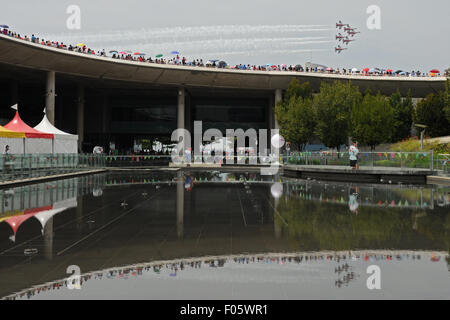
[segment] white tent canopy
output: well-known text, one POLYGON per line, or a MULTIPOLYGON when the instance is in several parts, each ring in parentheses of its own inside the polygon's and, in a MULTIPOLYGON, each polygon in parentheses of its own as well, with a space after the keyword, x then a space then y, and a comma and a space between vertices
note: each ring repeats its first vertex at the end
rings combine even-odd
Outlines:
POLYGON ((53 147, 53 154, 66 153, 78 153, 78 135, 73 135, 60 130, 53 126, 50 122, 45 114, 42 120, 37 126, 33 128, 40 131, 46 133, 54 134, 53 147))

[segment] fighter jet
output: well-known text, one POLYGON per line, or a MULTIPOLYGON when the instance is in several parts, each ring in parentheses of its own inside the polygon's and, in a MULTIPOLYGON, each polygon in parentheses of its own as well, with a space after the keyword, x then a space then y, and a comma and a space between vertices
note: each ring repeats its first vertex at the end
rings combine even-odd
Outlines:
POLYGON ((347 45, 351 42, 356 40, 354 39, 352 39, 352 40, 347 37, 346 38, 342 40, 344 44, 345 43, 347 45))
POLYGON ((347 24, 347 27, 344 27, 344 31, 348 31, 346 32, 350 31, 354 31, 358 28, 354 28, 350 27, 351 26, 347 24))
POLYGON ((337 40, 341 41, 347 37, 340 34, 342 33, 338 33, 338 35, 336 35, 336 40, 337 40))
POLYGON ((357 34, 361 32, 351 31, 346 32, 349 33, 347 34, 353 37, 356 33, 357 34))
POLYGON ((342 23, 340 19, 338 23, 336 23, 336 28, 342 29, 341 28, 346 26, 347 24, 342 23))
POLYGON ((339 54, 342 52, 340 51, 347 50, 347 48, 341 48, 341 47, 339 44, 337 48, 335 46, 335 52, 337 52, 339 54))

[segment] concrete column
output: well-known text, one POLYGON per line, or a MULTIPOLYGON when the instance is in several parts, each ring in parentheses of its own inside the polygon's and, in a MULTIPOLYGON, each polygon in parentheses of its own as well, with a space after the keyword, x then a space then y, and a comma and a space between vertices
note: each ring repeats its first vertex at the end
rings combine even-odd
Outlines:
POLYGON ((178 99, 177 118, 177 128, 180 129, 184 129, 185 127, 185 89, 183 88, 179 88, 178 91, 178 99))
POLYGON ((176 200, 177 222, 177 235, 179 239, 183 239, 184 223, 184 180, 183 173, 184 172, 180 171, 177 174, 177 185, 176 200))
POLYGON ((78 88, 77 109, 77 126, 78 142, 78 146, 79 152, 82 152, 82 147, 84 139, 84 115, 85 91, 83 86, 79 86, 78 88))
POLYGON ((17 104, 19 101, 19 88, 17 80, 12 80, 11 83, 11 100, 10 102, 11 106, 17 104))
MULTIPOLYGON (((276 89, 275 92, 275 101, 274 108, 276 104, 282 101, 282 90, 280 89, 276 89)), ((279 125, 276 118, 275 113, 273 108, 272 112, 273 116, 273 129, 279 129, 279 125)))
POLYGON ((53 71, 48 71, 47 73, 46 88, 46 104, 45 106, 46 110, 46 114, 50 122, 54 125, 55 123, 55 72, 53 71))
POLYGON ((109 117, 108 116, 108 97, 106 94, 103 96, 102 109, 102 132, 105 136, 107 134, 108 130, 109 117))

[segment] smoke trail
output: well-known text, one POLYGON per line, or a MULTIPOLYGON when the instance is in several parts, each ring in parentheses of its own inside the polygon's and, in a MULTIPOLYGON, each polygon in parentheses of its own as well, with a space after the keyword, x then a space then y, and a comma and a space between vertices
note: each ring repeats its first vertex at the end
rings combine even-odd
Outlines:
POLYGON ((223 25, 221 26, 212 26, 178 27, 120 30, 115 30, 98 33, 81 33, 45 35, 46 39, 53 39, 73 44, 81 42, 86 43, 90 48, 112 50, 127 50, 143 52, 149 56, 153 56, 161 53, 167 55, 174 50, 180 51, 182 55, 188 58, 193 57, 213 57, 218 58, 230 56, 262 56, 269 53, 281 55, 317 51, 313 46, 321 46, 333 42, 328 40, 334 28, 324 25, 223 25))

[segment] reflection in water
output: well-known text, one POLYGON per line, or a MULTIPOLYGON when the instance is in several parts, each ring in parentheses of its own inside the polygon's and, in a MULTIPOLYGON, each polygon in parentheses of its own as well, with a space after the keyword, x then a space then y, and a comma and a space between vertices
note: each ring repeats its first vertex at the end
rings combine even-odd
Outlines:
MULTIPOLYGON (((420 267, 427 266, 432 270, 436 270, 442 275, 442 271, 437 263, 445 255, 426 252, 397 251, 396 253, 387 251, 379 251, 361 252, 325 252, 297 254, 240 255, 232 256, 211 257, 166 261, 160 261, 95 271, 82 275, 79 280, 82 290, 83 297, 96 298, 101 298, 104 294, 98 295, 103 285, 113 288, 113 292, 107 292, 108 298, 157 298, 161 299, 174 298, 172 291, 168 297, 166 291, 162 291, 158 288, 152 290, 159 280, 178 278, 177 287, 181 289, 188 288, 192 290, 192 280, 209 283, 218 283, 220 290, 224 290, 224 282, 239 282, 243 280, 235 274, 240 271, 246 275, 244 283, 247 288, 257 283, 259 288, 263 286, 290 285, 305 284, 304 280, 327 288, 322 297, 329 297, 329 288, 342 289, 346 288, 352 285, 359 285, 366 280, 365 268, 371 264, 376 263, 383 266, 383 270, 389 270, 389 265, 394 264, 398 267, 406 268, 411 273, 417 272, 417 267, 410 262, 416 262, 420 267), (149 294, 142 297, 136 287, 149 294), (131 284, 124 283, 128 279, 131 284), (135 290, 128 291, 132 286, 135 290), (253 274, 259 272, 260 276, 253 274)), ((26 299, 40 299, 75 298, 79 297, 79 292, 67 290, 69 280, 64 279, 31 288, 6 297, 7 300, 26 299)), ((435 297, 448 298, 450 293, 450 288, 444 283, 435 287, 435 297)), ((288 288, 289 294, 303 295, 312 288, 299 287, 293 288, 288 288)), ((200 298, 207 298, 207 291, 200 289, 200 298)), ((244 299, 248 292, 236 290, 235 294, 242 294, 244 299)), ((250 297, 259 293, 251 293, 250 297)), ((391 290, 395 289, 385 285, 391 290)), ((420 288, 420 283, 416 286, 420 288)), ((275 296, 271 298, 281 298, 275 296)))
MULTIPOLYGON (((166 271, 169 279, 191 274, 185 270, 201 266, 221 270, 212 286, 229 272, 232 277, 255 272, 255 284, 246 290, 258 294, 257 283, 264 283, 265 266, 313 263, 322 280, 315 279, 308 273, 301 273, 303 281, 316 281, 318 287, 353 290, 354 295, 365 283, 366 275, 364 265, 383 263, 395 279, 404 267, 431 281, 435 278, 448 285, 450 236, 449 187, 336 183, 262 176, 255 171, 191 171, 161 171, 138 173, 111 173, 27 186, 0 191, 2 206, 0 214, 0 271, 9 273, 9 280, 0 280, 0 297, 21 290, 19 297, 36 297, 37 292, 64 288, 65 280, 53 281, 67 277, 65 268, 70 264, 78 265, 85 275, 84 280, 134 277, 149 271, 162 274, 166 271), (45 282, 51 282, 43 286, 21 292, 23 288, 45 282), (444 273, 435 269, 433 262, 446 266, 444 273), (392 268, 395 263, 402 268, 392 268)), ((278 283, 292 272, 276 267, 268 278, 277 275, 278 283)), ((203 275, 196 273, 195 283, 201 285, 203 275)), ((207 297, 222 297, 217 291, 208 293, 207 297)), ((108 293, 99 283, 96 292, 108 293)), ((303 294, 292 289, 292 298, 303 294)), ((443 293, 435 288, 436 295, 443 293)), ((90 290, 80 290, 88 295, 90 290)))

